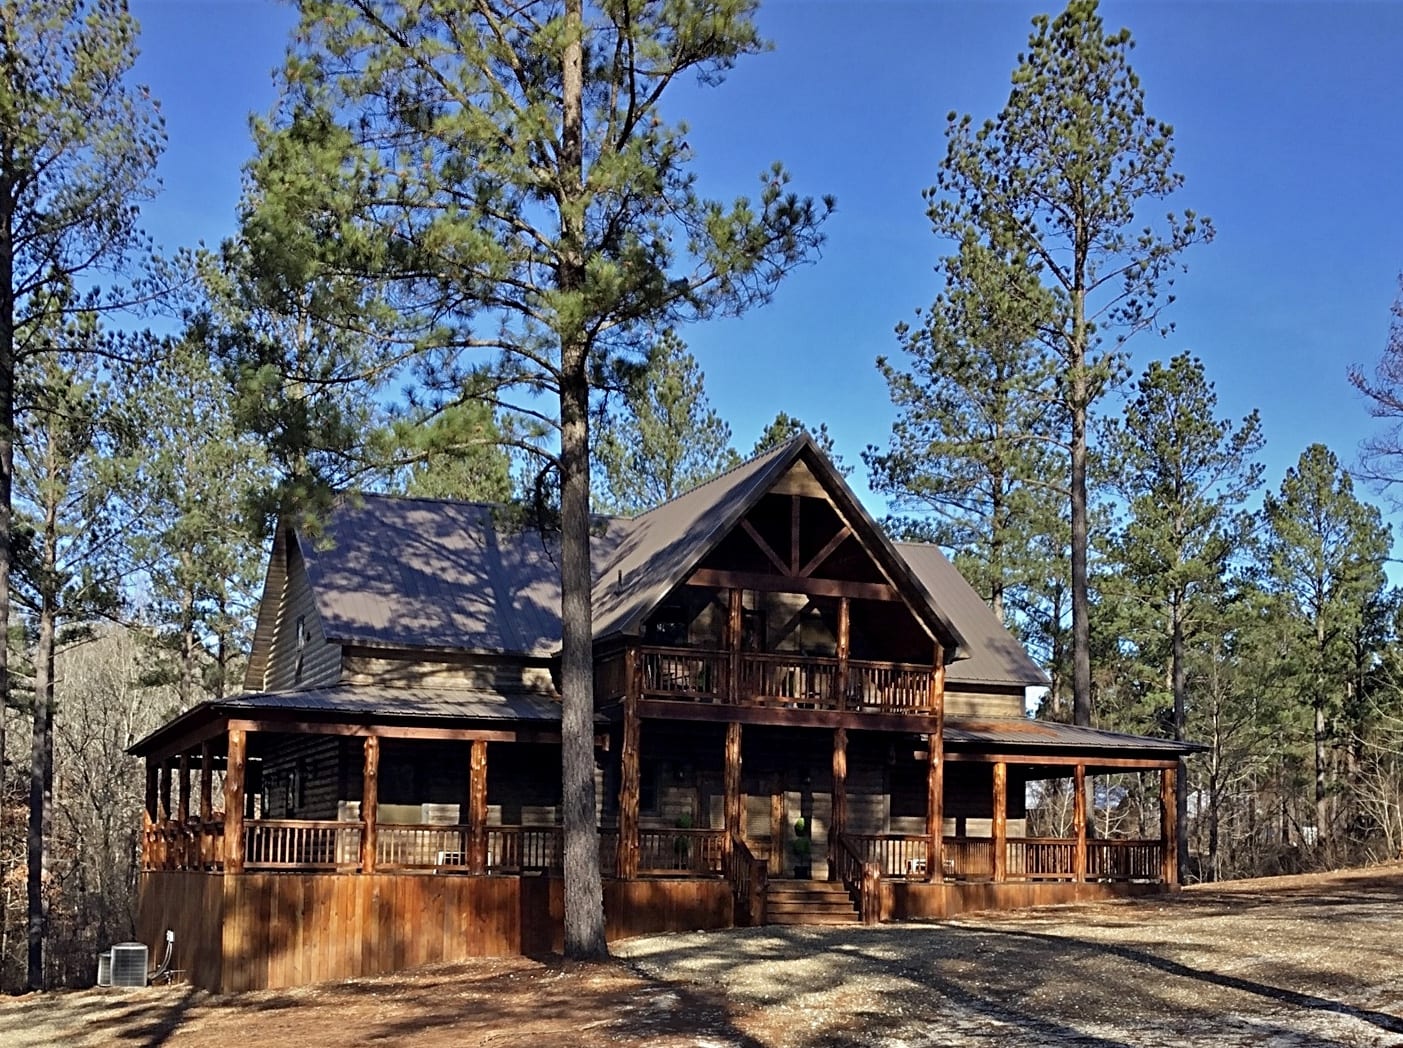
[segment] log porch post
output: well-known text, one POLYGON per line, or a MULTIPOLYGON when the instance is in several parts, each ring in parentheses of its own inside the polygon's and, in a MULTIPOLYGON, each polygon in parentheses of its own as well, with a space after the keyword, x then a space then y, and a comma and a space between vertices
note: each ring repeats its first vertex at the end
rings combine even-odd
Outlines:
POLYGON ((993 764, 993 782, 992 859, 992 874, 994 882, 1004 882, 1007 876, 1006 831, 1007 796, 1007 780, 1008 764, 1001 761, 993 764))
POLYGON ((635 879, 638 870, 640 782, 640 746, 641 728, 638 706, 640 687, 638 653, 635 648, 630 648, 626 657, 627 686, 624 701, 624 712, 620 758, 620 795, 618 825, 618 841, 616 861, 617 874, 620 879, 635 879))
POLYGON ((227 733, 227 757, 224 783, 225 807, 224 840, 225 872, 229 874, 241 874, 244 869, 244 835, 245 779, 247 759, 247 733, 244 729, 230 728, 227 733))
POLYGON ((160 761, 158 808, 158 822, 165 823, 171 819, 172 771, 170 760, 166 758, 160 761))
POLYGON ((727 848, 732 839, 740 836, 742 823, 741 800, 741 752, 742 734, 741 725, 736 722, 729 722, 726 727, 723 784, 727 848))
POLYGON ((177 821, 183 825, 188 822, 190 813, 191 771, 188 753, 182 752, 178 759, 177 799, 177 821))
POLYGON ((1074 768, 1073 786, 1074 790, 1074 820, 1076 841, 1073 856, 1073 880, 1078 883, 1087 881, 1087 831, 1086 808, 1086 765, 1078 763, 1074 768))
POLYGON ((849 687, 850 632, 850 599, 845 596, 840 598, 837 627, 836 649, 837 665, 837 688, 836 705, 838 710, 846 710, 849 687))
POLYGON ((729 702, 736 704, 742 701, 740 686, 740 670, 743 624, 743 590, 733 588, 729 590, 727 626, 728 664, 726 697, 729 702))
POLYGON ((945 714, 944 705, 944 680, 945 674, 943 646, 937 641, 935 645, 934 670, 932 674, 930 700, 934 725, 928 741, 926 855, 926 880, 932 882, 942 881, 944 876, 943 861, 943 738, 945 714))
POLYGON ((154 836, 151 832, 156 825, 158 797, 158 769, 155 760, 148 756, 145 761, 145 794, 142 818, 143 828, 141 851, 142 868, 150 869, 155 865, 154 836))
POLYGON ((363 785, 361 806, 362 832, 360 865, 362 873, 373 873, 376 865, 377 846, 378 792, 378 776, 380 752, 380 741, 377 736, 369 735, 364 739, 363 760, 363 785))
POLYGON ((1178 881, 1176 774, 1176 768, 1166 767, 1161 770, 1160 796, 1161 842, 1161 880, 1168 888, 1177 885, 1178 881))
POLYGON ((201 761, 199 795, 199 818, 202 823, 211 821, 213 816, 213 756, 211 744, 207 741, 201 744, 201 761))
POLYGON ((847 820, 847 797, 846 788, 848 735, 845 727, 834 728, 833 739, 832 788, 831 803, 830 836, 828 852, 829 880, 837 878, 837 853, 836 846, 839 838, 846 832, 847 820))
POLYGON ((470 873, 479 874, 486 873, 488 868, 487 797, 487 740, 473 740, 470 744, 468 775, 469 780, 467 822, 469 839, 467 861, 470 873))

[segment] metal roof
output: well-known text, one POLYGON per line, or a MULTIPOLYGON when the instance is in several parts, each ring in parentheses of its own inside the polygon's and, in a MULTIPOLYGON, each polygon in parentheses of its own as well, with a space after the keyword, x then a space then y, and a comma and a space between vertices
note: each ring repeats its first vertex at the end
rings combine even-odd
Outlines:
POLYGON ((329 714, 351 717, 410 717, 418 719, 560 721, 560 702, 539 693, 457 689, 436 689, 355 685, 336 685, 329 687, 287 692, 263 692, 236 696, 216 703, 222 713, 232 714, 271 711, 329 714))
POLYGON ((985 749, 996 746, 1015 748, 1154 752, 1172 756, 1208 749, 1203 744, 1121 733, 1057 722, 1024 718, 1012 719, 982 719, 949 719, 945 722, 943 737, 947 746, 958 749, 985 749))
POLYGON ((1005 684, 1039 686, 1048 684, 1048 677, 1031 659, 1022 645, 994 615, 989 607, 937 546, 918 543, 895 543, 896 550, 932 594, 936 594, 947 614, 958 623, 967 640, 967 657, 947 665, 947 684, 1005 684))
MULTIPOLYGON (((326 637, 334 643, 403 649, 447 650, 549 657, 558 651, 561 637, 558 536, 515 522, 491 505, 364 494, 340 499, 317 542, 298 537, 326 637)), ((636 631, 643 620, 803 453, 814 460, 849 514, 861 523, 875 554, 920 612, 957 642, 959 658, 950 664, 946 678, 953 684, 1041 685, 1047 679, 937 547, 891 543, 805 434, 633 519, 598 517, 592 538, 595 639, 636 631)))

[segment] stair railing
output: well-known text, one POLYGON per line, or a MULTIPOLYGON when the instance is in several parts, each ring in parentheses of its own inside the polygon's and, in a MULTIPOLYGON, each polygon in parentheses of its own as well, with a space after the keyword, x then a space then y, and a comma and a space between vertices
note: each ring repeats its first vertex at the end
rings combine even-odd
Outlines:
POLYGON ((860 919, 865 924, 880 923, 882 869, 875 863, 865 861, 858 847, 845 835, 839 834, 837 838, 836 858, 837 872, 847 890, 856 897, 860 919))
POLYGON ((733 834, 731 838, 730 868, 728 872, 737 906, 746 914, 748 923, 752 927, 765 924, 768 881, 768 861, 755 857, 744 840, 738 835, 733 834))

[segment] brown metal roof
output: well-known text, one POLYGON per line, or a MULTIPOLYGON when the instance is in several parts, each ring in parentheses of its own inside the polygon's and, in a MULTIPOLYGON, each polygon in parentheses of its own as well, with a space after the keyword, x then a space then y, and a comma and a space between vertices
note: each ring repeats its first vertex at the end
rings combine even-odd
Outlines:
POLYGON ((1135 751, 1173 756, 1207 749, 1202 744, 1121 733, 1057 722, 1022 718, 1018 719, 947 719, 943 735, 946 745, 954 749, 985 750, 995 747, 1081 751, 1135 751))
POLYGON ((958 622, 967 642, 967 657, 947 666, 947 683, 952 684, 1009 684, 1040 687, 1049 683, 1046 674, 1033 662, 1020 642, 997 620, 992 611, 937 546, 918 543, 896 543, 896 550, 931 593, 935 595, 951 618, 958 622))
POLYGON ((257 693, 241 695, 217 703, 221 712, 230 715, 268 711, 291 712, 359 718, 404 718, 447 720, 560 721, 560 706, 558 702, 538 693, 455 689, 437 689, 338 685, 302 691, 257 693))
MULTIPOLYGON (((331 514, 323 537, 315 543, 299 538, 325 633, 331 642, 368 646, 550 656, 557 653, 561 637, 558 538, 499 519, 498 509, 484 504, 366 495, 343 498, 331 514)), ((642 621, 800 456, 809 450, 821 466, 822 458, 806 435, 747 462, 636 518, 599 518, 593 537, 595 639, 636 631, 642 621)), ((956 639, 959 657, 947 670, 951 684, 1045 685, 1046 677, 935 546, 892 544, 830 467, 827 474, 847 511, 862 522, 887 570, 946 636, 956 639)))
MULTIPOLYGON (((335 643, 408 649, 418 648, 548 656, 558 650, 561 635, 558 543, 556 536, 499 519, 497 508, 483 504, 367 495, 343 498, 330 515, 323 537, 314 543, 299 538, 326 636, 335 643)), ((628 520, 602 519, 592 540, 596 569, 611 558, 629 527, 628 520)))

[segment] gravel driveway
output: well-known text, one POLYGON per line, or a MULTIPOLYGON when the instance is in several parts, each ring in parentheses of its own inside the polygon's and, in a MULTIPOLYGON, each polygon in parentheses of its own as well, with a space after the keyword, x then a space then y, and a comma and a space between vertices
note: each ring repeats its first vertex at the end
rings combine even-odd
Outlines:
POLYGON ((1256 883, 1189 891, 1172 898, 966 918, 949 922, 857 928, 768 928, 639 939, 621 943, 615 950, 648 976, 718 989, 730 1001, 738 1028, 768 1048, 967 1046, 1275 1046, 1281 1048, 1403 1045, 1403 871, 1397 869, 1256 883))
POLYGON ((1403 865, 1374 870, 1193 889, 1173 898, 972 917, 944 923, 831 928, 768 928, 639 939, 613 944, 625 963, 579 964, 527 957, 436 966, 392 976, 222 997, 177 987, 47 993, 0 1001, 0 1048, 231 1048, 385 1047, 444 1048, 873 1048, 1072 1046, 1189 1046, 1295 1048, 1403 1045, 1403 865))

